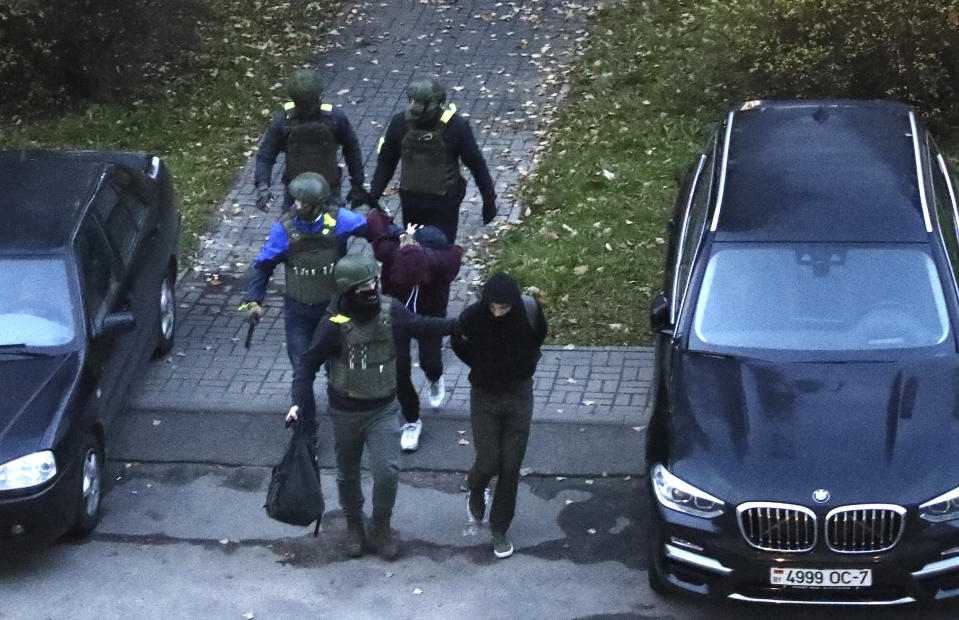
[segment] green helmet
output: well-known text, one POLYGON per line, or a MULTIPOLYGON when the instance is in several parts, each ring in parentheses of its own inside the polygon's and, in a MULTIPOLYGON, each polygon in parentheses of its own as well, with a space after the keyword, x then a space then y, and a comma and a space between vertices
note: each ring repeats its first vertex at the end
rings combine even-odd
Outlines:
POLYGON ((446 101, 446 88, 442 81, 435 78, 416 78, 407 86, 406 93, 411 102, 408 111, 408 118, 413 121, 426 122, 432 122, 439 117, 443 105, 446 101))
POLYGON ((305 221, 315 221, 326 209, 332 196, 332 192, 329 184, 321 174, 314 172, 303 172, 289 183, 289 194, 300 203, 296 210, 297 217, 305 221))
POLYGON ((337 262, 333 269, 336 292, 340 294, 345 294, 355 287, 380 276, 380 264, 371 256, 363 254, 348 254, 337 262))
POLYGON ((297 108, 308 112, 319 103, 324 87, 323 80, 319 73, 311 69, 297 69, 288 81, 287 89, 289 97, 294 103, 297 108))

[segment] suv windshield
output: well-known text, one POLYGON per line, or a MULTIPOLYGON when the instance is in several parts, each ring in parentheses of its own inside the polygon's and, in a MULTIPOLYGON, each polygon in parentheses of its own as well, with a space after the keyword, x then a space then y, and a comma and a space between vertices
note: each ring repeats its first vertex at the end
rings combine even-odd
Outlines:
POLYGON ((917 245, 875 246, 859 244, 744 244, 716 243, 706 267, 693 318, 692 349, 739 348, 800 351, 879 350, 937 346, 945 341, 949 333, 948 313, 935 263, 925 247, 917 245))
POLYGON ((75 322, 67 276, 67 267, 63 257, 0 257, 0 345, 23 345, 29 347, 61 346, 73 340, 75 333, 75 322))

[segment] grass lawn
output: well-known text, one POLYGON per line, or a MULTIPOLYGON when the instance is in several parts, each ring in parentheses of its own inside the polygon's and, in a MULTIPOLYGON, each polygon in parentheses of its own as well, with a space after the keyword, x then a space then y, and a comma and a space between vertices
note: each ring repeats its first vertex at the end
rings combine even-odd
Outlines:
MULTIPOLYGON (((716 50, 737 43, 728 41, 728 15, 709 0, 628 0, 605 7, 596 18, 582 62, 571 73, 571 91, 549 125, 547 145, 535 173, 525 181, 521 194, 532 212, 522 225, 510 228, 493 246, 491 268, 511 272, 522 285, 536 287, 547 306, 552 341, 596 345, 649 344, 648 313, 650 298, 661 288, 665 227, 677 190, 677 180, 704 145, 709 132, 723 116, 729 102, 719 83, 729 70, 729 54, 719 54, 716 50)), ((956 154, 955 143, 940 139, 941 148, 956 154)))
POLYGON ((342 0, 318 2, 270 2, 262 0, 206 0, 211 16, 200 18, 203 43, 197 72, 171 79, 153 98, 115 105, 93 104, 84 110, 46 121, 11 125, 5 122, 0 131, 4 147, 36 146, 41 147, 129 149, 151 151, 163 157, 173 173, 180 199, 184 225, 182 246, 187 257, 198 249, 198 236, 206 231, 213 213, 255 147, 271 116, 286 95, 280 83, 299 65, 308 61, 342 5, 342 0))

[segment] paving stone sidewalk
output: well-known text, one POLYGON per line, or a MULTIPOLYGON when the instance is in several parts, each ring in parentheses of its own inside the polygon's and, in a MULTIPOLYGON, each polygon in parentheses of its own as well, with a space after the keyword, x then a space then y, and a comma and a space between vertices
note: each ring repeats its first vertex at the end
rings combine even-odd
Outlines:
MULTIPOLYGON (((368 182, 375 167, 375 147, 391 115, 405 107, 405 87, 413 74, 436 74, 449 85, 449 98, 468 116, 495 181, 501 220, 518 221, 522 212, 511 193, 521 174, 530 168, 542 108, 561 97, 566 89, 545 78, 552 62, 573 60, 575 40, 586 34, 589 5, 559 0, 473 1, 400 0, 347 4, 313 64, 328 81, 323 100, 343 108, 359 136, 368 182)), ((268 290, 267 307, 249 350, 244 348, 246 326, 236 309, 242 300, 248 270, 278 212, 263 214, 253 207, 252 158, 219 208, 195 268, 182 277, 177 287, 177 343, 169 358, 152 364, 133 392, 132 405, 139 409, 282 411, 288 406, 292 371, 285 352, 282 311, 283 270, 278 268, 268 290)), ((577 347, 545 346, 534 384, 536 419, 635 426, 646 424, 653 351, 645 347, 577 347)), ((458 243, 468 248, 467 261, 473 260, 491 228, 481 226, 479 194, 467 169, 468 191, 461 211, 458 243)), ((448 400, 439 411, 425 415, 468 416, 468 371, 447 348, 443 350, 448 400)), ((449 314, 454 317, 473 299, 481 277, 476 265, 468 261, 452 287, 449 314)), ((389 195, 380 202, 395 213, 399 208, 397 196, 389 195)), ((425 406, 426 378, 414 368, 414 382, 421 387, 425 406)), ((282 196, 278 164, 275 168, 274 194, 282 196)), ((322 378, 317 380, 318 399, 326 393, 322 378)), ((354 240, 351 250, 362 251, 366 241, 354 240)))

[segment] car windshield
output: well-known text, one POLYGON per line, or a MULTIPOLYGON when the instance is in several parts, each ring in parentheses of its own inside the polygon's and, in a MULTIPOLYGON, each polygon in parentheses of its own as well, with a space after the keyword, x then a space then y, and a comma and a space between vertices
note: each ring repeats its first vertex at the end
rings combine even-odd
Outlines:
POLYGON ((0 346, 21 345, 28 347, 44 347, 64 345, 73 340, 75 335, 75 323, 67 274, 67 265, 62 257, 0 257, 0 346))
POLYGON ((736 348, 795 351, 840 351, 896 349, 926 347, 942 344, 949 334, 948 314, 935 263, 925 247, 916 245, 876 246, 857 244, 716 244, 706 267, 693 318, 693 331, 690 347, 701 350, 736 348))

